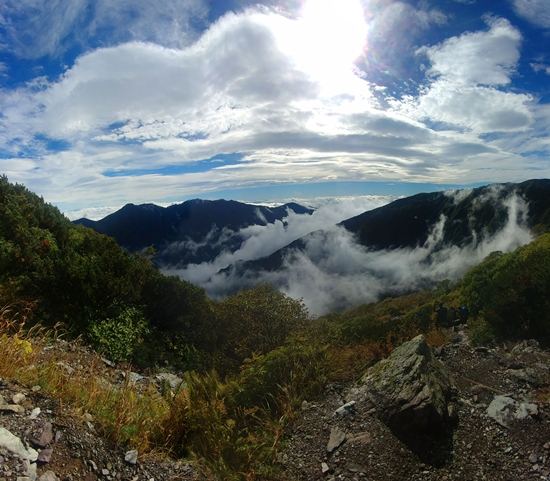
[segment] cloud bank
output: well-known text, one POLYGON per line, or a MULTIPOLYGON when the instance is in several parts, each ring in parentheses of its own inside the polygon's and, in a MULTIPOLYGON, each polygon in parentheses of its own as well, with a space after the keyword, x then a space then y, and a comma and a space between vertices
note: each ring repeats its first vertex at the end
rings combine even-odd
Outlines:
MULTIPOLYGON (((443 244, 443 234, 448 220, 443 216, 431 229, 430 236, 423 245, 412 248, 372 251, 358 244, 354 236, 343 228, 334 225, 306 236, 304 250, 292 250, 286 254, 282 269, 275 272, 241 272, 237 270, 215 273, 216 268, 225 263, 225 258, 203 266, 191 266, 183 271, 173 272, 206 288, 208 294, 214 298, 220 298, 240 288, 247 288, 262 282, 269 282, 293 298, 301 298, 314 316, 378 300, 383 296, 398 295, 415 290, 432 287, 439 282, 446 279, 456 282, 470 268, 480 262, 493 251, 511 252, 516 248, 531 241, 533 237, 526 225, 528 207, 522 199, 514 195, 504 200, 503 204, 509 216, 504 228, 492 235, 483 232, 475 234, 471 244, 461 247, 443 244)), ((484 203, 496 201, 497 196, 494 192, 485 199, 479 199, 473 207, 471 218, 484 203)), ((459 201, 464 192, 448 193, 459 201)), ((270 229, 278 229, 274 226, 264 229, 265 238, 269 238, 270 229)))
MULTIPOLYGON (((208 25, 208 4, 199 0, 151 2, 69 0, 65 2, 3 2, 0 37, 4 50, 22 58, 54 55, 76 45, 90 44, 58 75, 39 75, 15 88, 5 89, 0 99, 0 153, 3 169, 12 182, 20 182, 66 211, 145 202, 166 203, 223 190, 278 184, 311 184, 350 181, 462 184, 526 180, 535 171, 538 176, 550 176, 547 143, 539 141, 536 150, 532 139, 547 139, 548 109, 536 96, 514 86, 519 76, 524 36, 506 17, 485 16, 485 26, 427 45, 425 33, 449 25, 453 18, 440 9, 374 0, 362 10, 358 0, 343 0, 337 12, 295 13, 271 4, 226 13, 208 25), (388 77, 400 78, 401 89, 388 86, 388 77)), ((544 22, 545 2, 516 1, 516 11, 544 22)), ((14 72, 4 64, 1 73, 9 78, 14 72)), ((533 59, 532 65, 547 65, 546 59, 533 59)))

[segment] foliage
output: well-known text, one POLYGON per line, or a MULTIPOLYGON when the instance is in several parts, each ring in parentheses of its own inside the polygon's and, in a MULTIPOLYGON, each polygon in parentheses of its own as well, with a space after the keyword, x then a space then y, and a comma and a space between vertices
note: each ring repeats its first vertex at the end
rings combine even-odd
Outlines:
POLYGON ((483 262, 469 271, 464 277, 462 283, 462 293, 474 318, 482 312, 484 320, 496 336, 521 337, 533 337, 546 342, 550 341, 550 275, 550 234, 546 234, 508 254, 496 252, 487 257, 483 262))
POLYGON ((469 319, 468 324, 470 331, 470 337, 472 344, 476 346, 481 345, 486 345, 495 339, 495 333, 492 327, 485 319, 481 311, 478 316, 474 318, 469 319))
POLYGON ((432 304, 434 297, 434 292, 422 291, 417 293, 402 296, 398 298, 387 298, 380 302, 367 304, 338 313, 332 313, 322 317, 315 322, 316 334, 321 338, 329 342, 347 343, 386 342, 390 338, 397 340, 410 337, 415 333, 428 331, 432 326, 432 304))
POLYGON ((311 321, 306 308, 301 300, 295 300, 278 291, 272 286, 268 284, 262 284, 252 289, 240 292, 227 298, 214 306, 217 320, 218 348, 224 359, 238 366, 247 358, 251 358, 255 354, 265 354, 282 345, 289 336, 308 330, 311 321))
POLYGON ((144 336, 150 334, 148 323, 141 312, 137 308, 129 307, 124 309, 116 318, 106 319, 98 321, 93 321, 89 327, 88 336, 98 350, 113 361, 127 361, 131 360, 135 351, 144 341, 144 336))
POLYGON ((114 239, 80 225, 75 226, 55 208, 19 184, 10 184, 6 176, 0 176, 0 287, 13 298, 34 304, 34 314, 43 324, 53 326, 62 322, 73 337, 86 334, 101 347, 110 351, 115 358, 139 360, 143 364, 156 364, 169 353, 175 359, 180 352, 214 349, 214 317, 204 290, 176 278, 167 278, 154 268, 148 258, 139 254, 133 255, 119 247, 114 239), (148 330, 157 330, 159 340, 139 343, 148 330), (129 347, 134 340, 139 344, 129 347))
POLYGON ((222 381, 215 372, 199 376, 193 372, 187 375, 189 401, 187 423, 187 442, 190 450, 205 461, 223 479, 255 479, 255 475, 262 471, 263 475, 257 479, 268 479, 269 471, 268 467, 273 465, 275 449, 282 440, 283 428, 294 410, 304 398, 310 399, 320 394, 326 383, 328 368, 324 350, 303 344, 292 344, 280 347, 264 356, 257 356, 248 360, 239 374, 222 381))

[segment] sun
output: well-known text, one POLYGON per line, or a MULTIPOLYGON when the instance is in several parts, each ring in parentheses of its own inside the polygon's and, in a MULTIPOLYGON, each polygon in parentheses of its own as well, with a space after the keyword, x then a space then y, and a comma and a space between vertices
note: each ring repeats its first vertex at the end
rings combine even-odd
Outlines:
POLYGON ((367 25, 364 18, 363 9, 359 0, 306 0, 299 19, 294 23, 293 28, 287 28, 278 35, 283 47, 295 61, 298 67, 313 76, 326 82, 333 80, 340 74, 348 74, 353 67, 353 63, 362 52, 365 45, 367 34, 367 25))

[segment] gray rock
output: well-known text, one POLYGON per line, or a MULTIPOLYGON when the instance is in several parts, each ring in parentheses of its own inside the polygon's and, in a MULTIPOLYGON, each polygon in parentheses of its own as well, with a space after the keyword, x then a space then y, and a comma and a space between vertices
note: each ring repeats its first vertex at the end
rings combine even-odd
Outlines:
POLYGON ((337 427, 331 429, 330 437, 326 449, 328 453, 331 453, 346 441, 346 433, 341 430, 337 427))
POLYGON ((27 459, 33 462, 37 460, 38 456, 38 452, 31 448, 27 449, 23 444, 20 438, 19 438, 6 429, 0 426, 0 446, 5 448, 18 456, 22 459, 27 459))
POLYGON ((48 463, 50 462, 53 451, 52 449, 44 449, 42 450, 41 450, 38 456, 37 461, 43 463, 48 463))
POLYGON ((13 395, 12 400, 14 404, 18 404, 18 405, 25 401, 26 397, 25 394, 21 393, 17 393, 13 395))
POLYGON ((18 413, 22 413, 25 411, 24 410, 23 406, 14 404, 2 404, 4 405, 0 405, 0 411, 18 413))
POLYGON ((129 464, 134 466, 137 462, 138 456, 138 451, 136 450, 130 450, 125 453, 124 461, 129 464))
POLYGON ((55 474, 53 471, 47 471, 38 478, 38 481, 59 481, 59 479, 55 474))
POLYGON ((488 417, 492 418, 499 424, 504 427, 508 427, 510 422, 515 419, 520 420, 526 419, 538 415, 538 408, 536 404, 528 403, 519 403, 515 400, 507 396, 495 395, 493 400, 488 407, 486 412, 488 417))
POLYGON ((156 378, 161 381, 167 381, 169 384, 172 390, 175 390, 179 388, 185 388, 186 384, 183 380, 183 379, 173 374, 169 373, 160 373, 156 375, 156 378))
POLYGON ((41 411, 42 410, 38 407, 37 407, 35 408, 34 408, 29 416, 29 419, 35 419, 40 415, 41 411))
POLYGON ((50 422, 46 422, 44 425, 42 433, 38 441, 37 440, 37 445, 42 448, 45 448, 53 439, 53 434, 52 425, 50 422))
POLYGON ((388 358, 379 362, 369 370, 362 380, 363 390, 368 400, 373 404, 380 419, 391 428, 402 431, 413 430, 422 430, 439 425, 448 419, 448 404, 455 398, 456 389, 453 381, 446 371, 444 367, 435 357, 431 349, 427 344, 424 336, 420 335, 396 348, 388 358))
POLYGON ((352 412, 356 409, 355 408, 356 401, 353 400, 349 402, 341 406, 341 407, 334 411, 334 415, 344 415, 352 412))

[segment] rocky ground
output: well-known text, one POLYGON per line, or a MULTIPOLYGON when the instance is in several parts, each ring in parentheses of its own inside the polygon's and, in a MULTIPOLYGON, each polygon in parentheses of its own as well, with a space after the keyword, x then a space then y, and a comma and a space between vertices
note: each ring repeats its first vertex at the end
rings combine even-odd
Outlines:
MULTIPOLYGON (((80 415, 41 392, 39 385, 28 390, 16 382, 0 379, 0 481, 14 480, 21 481, 92 481, 96 480, 149 481, 171 480, 202 481, 214 480, 204 469, 188 461, 171 459, 164 456, 146 455, 114 446, 102 437, 100 429, 89 414, 80 415)), ((65 354, 68 361, 57 361, 60 368, 69 372, 90 370, 92 363, 94 372, 103 377, 106 382, 120 383, 128 373, 115 368, 106 360, 97 366, 97 356, 87 348, 58 340, 43 352, 41 361, 46 361, 50 355, 62 360, 65 354)), ((156 382, 159 387, 162 381, 155 377, 146 378, 136 373, 130 373, 139 382, 156 382)), ((167 381, 173 381, 175 376, 166 374, 167 381)))
POLYGON ((286 449, 278 458, 290 480, 424 480, 550 480, 550 353, 540 349, 534 340, 514 345, 474 348, 469 345, 467 328, 461 327, 459 331, 451 333, 452 342, 435 350, 436 356, 446 367, 457 385, 456 409, 458 417, 437 432, 403 434, 390 431, 377 417, 375 408, 366 401, 358 401, 342 414, 335 414, 336 410, 354 399, 354 387, 338 389, 332 388, 324 399, 304 404, 298 420, 292 430, 286 449), (340 445, 331 453, 327 452, 335 443, 340 445))
MULTIPOLYGON (((484 348, 471 348, 466 327, 457 332, 451 332, 451 342, 435 350, 436 356, 447 368, 457 386, 456 409, 458 417, 437 432, 404 434, 393 432, 377 418, 376 410, 365 399, 349 404, 354 398, 354 386, 331 386, 323 398, 304 403, 296 421, 289 429, 287 447, 277 456, 285 480, 424 480, 550 480, 550 353, 540 349, 534 341, 484 348)), ((13 381, 0 380, 0 446, 0 481, 9 480, 129 480, 186 480, 206 481, 216 479, 192 462, 146 456, 112 446, 102 438, 92 418, 76 415, 38 390, 26 389, 13 381)), ((119 378, 121 373, 106 365, 106 377, 119 378)))

